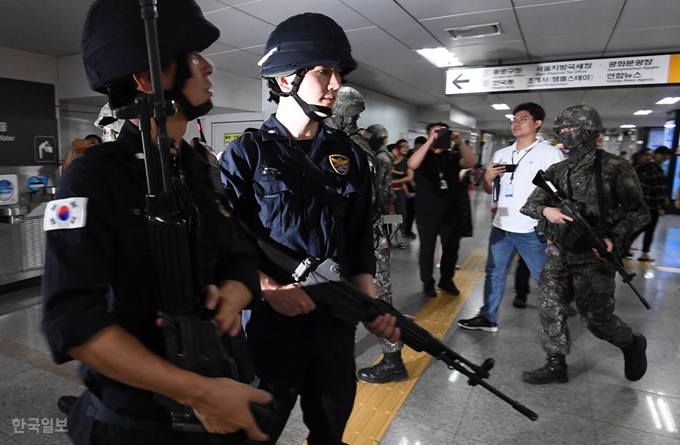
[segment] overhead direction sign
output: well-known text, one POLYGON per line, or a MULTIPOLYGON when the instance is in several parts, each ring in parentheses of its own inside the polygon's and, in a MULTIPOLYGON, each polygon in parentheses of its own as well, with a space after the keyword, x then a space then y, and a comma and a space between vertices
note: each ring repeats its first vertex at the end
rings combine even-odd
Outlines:
POLYGON ((675 83, 680 83, 680 54, 668 55, 625 57, 562 62, 555 62, 462 69, 451 69, 447 71, 446 90, 447 95, 553 89, 634 86, 675 83))

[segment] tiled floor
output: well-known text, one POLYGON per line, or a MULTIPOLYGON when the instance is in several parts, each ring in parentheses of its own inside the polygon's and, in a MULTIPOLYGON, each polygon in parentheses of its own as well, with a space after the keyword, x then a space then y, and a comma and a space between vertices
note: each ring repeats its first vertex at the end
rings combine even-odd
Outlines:
MULTIPOLYGON (((640 268, 634 283, 654 308, 647 312, 626 285, 617 280, 617 314, 634 328, 648 336, 648 374, 640 382, 628 382, 623 375, 623 361, 620 350, 592 336, 575 317, 570 319, 572 350, 568 358, 570 382, 562 385, 531 386, 521 382, 521 372, 542 365, 544 357, 540 344, 539 322, 533 293, 529 297, 529 307, 523 310, 512 307, 513 283, 509 280, 499 319, 499 332, 495 334, 451 328, 444 343, 476 364, 488 357, 496 358, 496 365, 488 382, 538 413, 539 420, 531 422, 481 387, 469 387, 463 376, 434 360, 420 378, 379 443, 385 445, 609 444, 614 445, 680 444, 680 222, 680 216, 669 216, 660 220, 652 253, 663 271, 646 264, 630 263, 631 268, 640 268)), ((0 289, 0 444, 69 444, 64 433, 49 432, 49 423, 64 419, 54 403, 60 394, 77 394, 81 389, 72 364, 54 367, 39 329, 39 287, 34 286, 19 290, 0 289), (13 421, 33 423, 37 421, 47 424, 31 430, 27 426, 15 428, 13 421)), ((392 271, 396 307, 405 313, 416 314, 428 300, 420 292, 417 263, 418 241, 410 241, 407 250, 393 250, 392 271)), ((475 237, 462 240, 460 264, 473 249, 485 247, 489 229, 488 197, 479 192, 473 200, 476 215, 475 237)), ((357 367, 370 365, 380 353, 376 340, 360 327, 356 340, 357 367)), ((281 445, 300 445, 307 432, 297 411, 280 440, 281 445)), ((458 318, 475 315, 481 304, 483 283, 479 282, 458 318)))

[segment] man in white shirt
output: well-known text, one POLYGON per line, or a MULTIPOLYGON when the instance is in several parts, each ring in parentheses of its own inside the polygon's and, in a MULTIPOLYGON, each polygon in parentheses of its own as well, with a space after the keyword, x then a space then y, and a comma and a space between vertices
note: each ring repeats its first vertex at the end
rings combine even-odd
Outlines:
POLYGON ((461 328, 491 332, 497 332, 498 309, 505 290, 506 279, 512 260, 517 253, 523 258, 537 283, 545 260, 545 246, 534 231, 537 221, 520 213, 520 210, 535 187, 532 182, 538 170, 545 170, 551 165, 565 159, 559 149, 536 139, 536 135, 542 124, 546 114, 541 105, 529 102, 518 105, 513 111, 514 117, 511 122, 512 135, 516 137, 515 144, 497 151, 487 167, 483 183, 484 190, 493 196, 494 205, 497 209, 493 218, 489 242, 484 291, 484 305, 477 316, 470 319, 459 320, 458 324, 461 328))

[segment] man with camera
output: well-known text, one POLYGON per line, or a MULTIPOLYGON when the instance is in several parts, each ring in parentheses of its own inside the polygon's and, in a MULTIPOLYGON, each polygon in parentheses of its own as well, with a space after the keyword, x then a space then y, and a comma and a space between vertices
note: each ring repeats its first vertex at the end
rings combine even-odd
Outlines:
POLYGON ((551 165, 563 160, 563 156, 559 149, 538 140, 536 136, 545 118, 545 112, 540 105, 529 102, 518 105, 513 111, 514 117, 511 121, 511 130, 516 139, 515 144, 497 151, 487 167, 483 183, 484 190, 493 196, 493 205, 496 207, 489 239, 489 247, 484 289, 484 305, 476 317, 457 321, 459 326, 466 329, 498 332, 497 322, 499 306, 505 290, 507 274, 513 258, 518 253, 523 258, 537 283, 545 260, 545 246, 534 231, 538 221, 520 213, 520 209, 535 187, 531 181, 539 170, 545 170, 551 165))
POLYGON ((452 132, 446 123, 434 123, 427 126, 428 140, 412 154, 408 161, 407 167, 415 171, 415 179, 418 189, 418 198, 415 205, 416 218, 420 239, 419 267, 424 294, 429 297, 437 297, 433 279, 434 255, 438 234, 441 238, 442 248, 439 288, 452 295, 459 295, 459 291, 453 281, 460 238, 460 189, 458 185, 460 168, 474 168, 476 161, 470 145, 464 141, 459 133, 452 132), (451 142, 458 144, 460 148, 459 152, 450 151, 451 142))

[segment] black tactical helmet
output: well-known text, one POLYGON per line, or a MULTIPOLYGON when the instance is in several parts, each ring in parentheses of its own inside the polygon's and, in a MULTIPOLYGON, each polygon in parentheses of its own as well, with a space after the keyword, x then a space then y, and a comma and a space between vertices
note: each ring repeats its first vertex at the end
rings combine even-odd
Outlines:
POLYGON ((314 13, 303 13, 289 18, 280 23, 274 30, 269 37, 266 44, 263 58, 259 62, 261 76, 266 78, 279 77, 290 75, 300 70, 312 68, 316 66, 342 66, 344 75, 356 68, 356 63, 351 54, 351 46, 343 29, 332 19, 322 14, 314 13))
MULTIPOLYGON (((88 81, 91 89, 106 94, 108 85, 149 68, 143 20, 142 22, 139 0, 96 0, 90 8, 84 27, 81 45, 88 81)), ((206 20, 200 8, 194 0, 160 0, 157 7, 158 11, 157 25, 161 62, 167 62, 179 56, 195 51, 202 51, 216 41, 221 33, 213 24, 206 20)))

